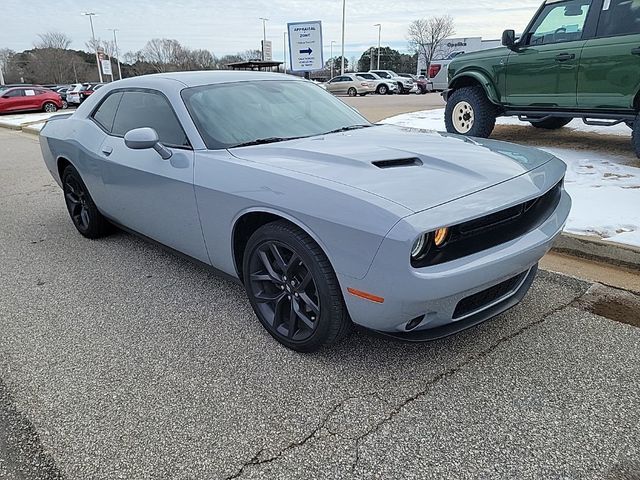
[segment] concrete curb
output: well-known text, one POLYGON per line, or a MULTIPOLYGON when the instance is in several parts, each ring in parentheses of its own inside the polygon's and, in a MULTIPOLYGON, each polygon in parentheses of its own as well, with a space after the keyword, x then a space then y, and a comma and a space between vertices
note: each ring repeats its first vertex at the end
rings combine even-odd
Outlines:
POLYGON ((0 128, 3 128, 13 130, 18 130, 16 131, 22 130, 22 125, 18 125, 6 123, 0 121, 0 128))
POLYGON ((640 248, 604 241, 594 237, 563 233, 556 242, 553 248, 554 252, 581 258, 592 260, 624 267, 640 271, 640 248))
POLYGON ((39 122, 32 125, 25 125, 21 127, 22 132, 32 134, 38 136, 40 132, 40 128, 36 128, 36 126, 43 122, 39 122))

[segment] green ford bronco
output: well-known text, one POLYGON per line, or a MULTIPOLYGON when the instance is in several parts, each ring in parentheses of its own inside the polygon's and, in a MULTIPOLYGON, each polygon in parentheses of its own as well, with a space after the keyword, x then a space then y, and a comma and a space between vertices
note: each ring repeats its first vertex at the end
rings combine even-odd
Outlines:
POLYGON ((447 102, 445 121, 447 132, 486 138, 493 132, 497 116, 516 116, 538 128, 557 129, 567 125, 573 118, 580 118, 589 125, 613 126, 625 122, 633 131, 633 143, 636 153, 640 156, 640 49, 640 0, 546 0, 522 35, 518 40, 513 30, 504 31, 502 40, 504 47, 462 55, 453 60, 449 67, 449 89, 444 95, 447 102))

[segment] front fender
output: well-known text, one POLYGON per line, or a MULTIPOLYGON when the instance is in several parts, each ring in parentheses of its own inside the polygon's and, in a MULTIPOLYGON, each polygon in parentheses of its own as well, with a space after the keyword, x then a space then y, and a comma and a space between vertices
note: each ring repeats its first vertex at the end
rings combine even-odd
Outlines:
POLYGON ((488 75, 482 72, 473 70, 475 71, 465 71, 457 73, 450 81, 450 89, 454 90, 464 85, 464 86, 468 85, 470 80, 481 85, 490 101, 498 105, 501 103, 499 94, 495 85, 488 75))

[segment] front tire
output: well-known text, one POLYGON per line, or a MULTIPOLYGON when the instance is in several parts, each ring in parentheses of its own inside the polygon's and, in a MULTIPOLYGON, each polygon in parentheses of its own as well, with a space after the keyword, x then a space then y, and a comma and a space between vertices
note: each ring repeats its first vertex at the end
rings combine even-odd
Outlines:
POLYGON ((553 117, 544 120, 538 121, 530 121, 531 125, 537 128, 550 130, 554 130, 562 128, 570 123, 574 118, 560 117, 553 117))
POLYGON ((389 92, 388 86, 383 84, 379 86, 377 90, 377 94, 382 95, 387 95, 389 92))
POLYGON ((336 343, 349 332, 351 324, 336 276, 326 256, 314 240, 303 231, 286 221, 277 221, 260 227, 250 238, 245 249, 243 264, 243 276, 246 290, 253 309, 263 326, 273 338, 285 346, 299 352, 313 352, 336 343))
POLYGON ((495 127, 497 112, 496 106, 489 100, 483 88, 479 86, 463 87, 453 92, 448 99, 445 111, 445 122, 447 132, 457 134, 484 138, 488 138, 495 127))
POLYGON ((62 177, 63 191, 68 212, 74 225, 80 234, 90 239, 96 239, 107 235, 110 231, 110 225, 106 218, 99 212, 77 170, 73 166, 69 165, 64 169, 62 177))

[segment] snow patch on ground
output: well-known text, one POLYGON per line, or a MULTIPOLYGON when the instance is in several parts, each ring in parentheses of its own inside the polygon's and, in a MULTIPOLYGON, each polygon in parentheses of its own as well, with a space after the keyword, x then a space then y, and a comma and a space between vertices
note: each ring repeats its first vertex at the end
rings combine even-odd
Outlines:
POLYGON ((22 114, 4 115, 0 116, 0 124, 4 124, 10 126, 18 127, 32 124, 43 123, 51 117, 55 115, 63 113, 63 111, 59 111, 54 113, 28 113, 22 114))
MULTIPOLYGON (((573 208, 565 231, 577 234, 594 236, 612 242, 640 247, 640 168, 623 165, 618 157, 591 151, 578 151, 550 146, 541 148, 548 151, 564 161, 567 165, 566 188, 573 200, 573 208)), ((429 130, 444 131, 444 108, 401 115, 384 120, 380 123, 394 124, 405 127, 429 130)), ((574 121, 568 126, 579 131, 630 136, 631 130, 624 124, 614 127, 589 127, 578 121, 574 121)), ((523 124, 514 118, 499 118, 497 124, 523 124)))

